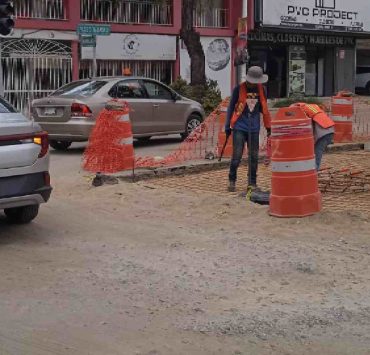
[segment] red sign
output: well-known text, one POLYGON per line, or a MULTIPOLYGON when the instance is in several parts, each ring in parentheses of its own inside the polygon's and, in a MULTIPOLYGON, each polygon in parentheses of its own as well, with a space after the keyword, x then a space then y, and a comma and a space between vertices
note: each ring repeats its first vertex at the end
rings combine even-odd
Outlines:
POLYGON ((245 18, 239 18, 238 25, 238 37, 242 39, 246 39, 247 38, 248 28, 248 24, 246 16, 245 18))

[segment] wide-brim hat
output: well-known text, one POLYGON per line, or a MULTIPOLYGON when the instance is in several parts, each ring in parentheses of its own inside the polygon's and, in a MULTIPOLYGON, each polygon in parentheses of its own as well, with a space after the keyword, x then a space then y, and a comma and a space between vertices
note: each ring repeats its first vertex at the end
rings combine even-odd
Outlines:
POLYGON ((248 69, 245 79, 248 82, 252 84, 263 84, 267 82, 268 82, 269 78, 268 75, 264 74, 262 68, 258 66, 253 66, 248 69))

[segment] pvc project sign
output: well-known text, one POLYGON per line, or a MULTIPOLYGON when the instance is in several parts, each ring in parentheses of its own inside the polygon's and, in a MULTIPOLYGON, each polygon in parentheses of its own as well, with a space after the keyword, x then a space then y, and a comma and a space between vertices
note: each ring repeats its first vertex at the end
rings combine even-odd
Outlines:
POLYGON ((276 26, 294 29, 307 30, 334 31, 354 33, 370 32, 370 0, 354 0, 350 1, 346 0, 263 0, 263 26, 276 26))

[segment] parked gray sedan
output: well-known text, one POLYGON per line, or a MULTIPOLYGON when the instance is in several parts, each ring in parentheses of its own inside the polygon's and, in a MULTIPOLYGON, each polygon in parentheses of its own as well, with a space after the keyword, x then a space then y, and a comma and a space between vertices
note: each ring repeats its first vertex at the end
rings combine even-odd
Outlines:
POLYGON ((130 114, 134 137, 140 140, 148 140, 153 136, 175 134, 180 134, 184 138, 201 123, 204 118, 204 111, 201 105, 197 102, 184 98, 168 87, 157 81, 150 79, 138 77, 101 77, 92 79, 76 81, 62 87, 46 98, 34 100, 32 104, 32 115, 34 120, 40 124, 42 128, 49 133, 50 144, 54 149, 63 150, 68 149, 72 142, 87 141, 97 117, 108 101, 115 98, 127 100, 132 110, 130 114))
POLYGON ((37 216, 39 209, 39 205, 48 201, 51 193, 49 170, 49 145, 47 133, 43 131, 38 124, 29 120, 16 110, 2 98, 0 98, 0 210, 4 210, 5 214, 10 221, 14 223, 29 223, 37 216))

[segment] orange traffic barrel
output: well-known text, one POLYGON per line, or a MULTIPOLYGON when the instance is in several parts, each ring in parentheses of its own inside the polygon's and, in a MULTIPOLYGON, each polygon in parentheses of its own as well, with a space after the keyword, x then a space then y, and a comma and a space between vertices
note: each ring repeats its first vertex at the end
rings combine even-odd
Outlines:
MULTIPOLYGON (((219 111, 219 126, 218 141, 217 148, 218 156, 220 156, 225 142, 226 140, 225 127, 226 119, 227 115, 228 105, 227 101, 223 101, 220 106, 219 111)), ((228 142, 223 153, 223 157, 227 158, 231 158, 232 157, 233 149, 233 145, 232 136, 230 136, 228 140, 228 142)))
POLYGON ((332 97, 331 104, 332 118, 335 123, 335 129, 334 142, 338 143, 353 142, 353 137, 352 133, 353 131, 353 125, 352 118, 354 114, 354 108, 353 99, 350 93, 343 92, 339 92, 336 96, 332 97))
POLYGON ((312 120, 306 116, 302 109, 298 107, 281 108, 272 122, 271 151, 272 187, 270 201, 270 215, 278 217, 304 217, 312 215, 321 211, 322 205, 322 199, 318 184, 318 177, 315 165, 314 140, 312 124, 312 120))

